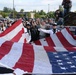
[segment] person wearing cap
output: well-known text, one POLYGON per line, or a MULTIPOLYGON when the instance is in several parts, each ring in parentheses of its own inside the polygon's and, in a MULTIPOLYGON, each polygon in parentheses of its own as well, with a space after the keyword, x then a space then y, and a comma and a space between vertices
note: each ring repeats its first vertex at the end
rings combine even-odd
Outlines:
POLYGON ((28 22, 26 24, 27 31, 29 34, 30 35, 31 24, 28 22))
POLYGON ((24 26, 24 33, 26 33, 22 36, 26 37, 26 43, 30 43, 31 37, 31 33, 30 28, 31 30, 31 24, 28 22, 26 22, 26 26, 24 26))
POLYGON ((46 33, 50 34, 50 36, 53 34, 57 33, 59 30, 57 28, 57 24, 53 23, 55 24, 52 24, 52 29, 48 30, 40 28, 38 30, 43 32, 46 33))

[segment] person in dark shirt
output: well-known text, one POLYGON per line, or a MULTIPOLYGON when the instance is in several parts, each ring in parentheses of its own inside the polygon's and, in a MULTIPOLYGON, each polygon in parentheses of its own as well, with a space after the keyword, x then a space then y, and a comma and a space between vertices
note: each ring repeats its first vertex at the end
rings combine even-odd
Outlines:
POLYGON ((56 19, 55 20, 57 23, 57 25, 63 25, 63 11, 57 10, 56 9, 55 15, 56 19))
POLYGON ((31 34, 31 41, 35 41, 39 39, 39 33, 38 28, 35 22, 33 20, 32 25, 32 26, 30 30, 31 34))
POLYGON ((63 0, 62 4, 64 8, 64 16, 65 16, 70 12, 72 5, 72 1, 70 0, 63 0))

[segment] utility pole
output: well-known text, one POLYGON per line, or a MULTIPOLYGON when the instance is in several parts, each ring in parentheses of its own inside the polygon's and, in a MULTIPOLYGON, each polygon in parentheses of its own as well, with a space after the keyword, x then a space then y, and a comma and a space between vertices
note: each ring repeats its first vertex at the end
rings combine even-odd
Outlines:
POLYGON ((49 14, 50 8, 50 4, 48 4, 48 17, 49 19, 49 14))
POLYGON ((48 14, 50 10, 50 4, 48 4, 48 14))
POLYGON ((13 1, 13 19, 14 17, 14 0, 13 1))

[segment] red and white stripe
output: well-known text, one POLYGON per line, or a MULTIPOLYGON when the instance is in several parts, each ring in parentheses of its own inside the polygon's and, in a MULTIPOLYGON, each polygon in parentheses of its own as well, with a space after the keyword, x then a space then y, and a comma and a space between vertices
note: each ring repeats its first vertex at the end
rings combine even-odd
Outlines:
POLYGON ((73 47, 75 47, 76 45, 76 41, 73 37, 70 32, 67 28, 63 29, 62 31, 52 35, 52 36, 38 40, 33 43, 37 45, 49 46, 62 47, 70 47, 68 46, 73 47))
POLYGON ((49 59, 47 53, 48 52, 57 52, 72 51, 76 51, 76 40, 74 39, 72 35, 68 29, 64 29, 60 32, 58 32, 58 33, 51 36, 52 37, 46 37, 48 38, 41 39, 37 41, 36 40, 34 45, 33 43, 33 45, 24 43, 26 39, 26 37, 24 37, 28 35, 25 35, 24 36, 24 31, 23 27, 22 22, 23 21, 19 20, 17 22, 5 31, 4 32, 0 34, 0 63, 1 63, 9 67, 14 69, 14 70, 18 68, 26 72, 27 71, 28 73, 35 74, 52 74, 52 66, 49 61, 49 59), (44 46, 39 46, 39 45, 43 45, 44 46), (18 43, 21 42, 23 43, 18 43))
MULTIPOLYGON (((49 59, 46 52, 56 52, 60 51, 58 52, 63 51, 64 53, 65 49, 64 47, 57 47, 43 46, 32 45, 24 43, 16 43, 8 41, 7 41, 3 43, 2 44, 0 48, 0 63, 1 63, 10 67, 11 68, 15 69, 18 68, 22 70, 26 71, 30 73, 41 74, 52 74, 52 66, 49 61, 49 59)), ((74 49, 73 49, 75 47, 66 47, 67 51, 71 51, 72 49, 74 50, 72 51, 76 50, 76 48, 74 49)))
MULTIPOLYGON (((28 38, 29 38, 30 38, 29 41, 31 39, 29 36, 28 35, 28 34, 24 33, 28 31, 25 31, 25 30, 23 26, 21 18, 20 20, 19 20, 12 25, 12 26, 7 29, 2 33, 0 35, 0 39, 4 39, 6 42, 6 40, 14 42, 26 43, 27 41, 28 43, 28 38), (27 35, 28 36, 28 37, 27 39, 27 35)), ((2 40, 2 42, 3 42, 3 41, 2 40)))

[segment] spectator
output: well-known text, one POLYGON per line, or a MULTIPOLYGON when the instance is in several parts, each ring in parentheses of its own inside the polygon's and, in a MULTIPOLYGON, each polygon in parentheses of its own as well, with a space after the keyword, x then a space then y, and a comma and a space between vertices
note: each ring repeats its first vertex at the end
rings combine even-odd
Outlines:
POLYGON ((62 4, 64 8, 64 16, 65 16, 70 12, 72 5, 72 4, 71 0, 63 0, 62 4))
POLYGON ((36 20, 36 24, 39 29, 40 27, 40 19, 38 17, 36 20))
POLYGON ((62 5, 60 5, 58 10, 56 10, 55 14, 57 25, 63 25, 63 18, 64 14, 63 13, 64 9, 63 9, 62 5))
POLYGON ((55 21, 57 22, 59 18, 59 13, 60 13, 59 9, 55 11, 55 21))
POLYGON ((39 39, 39 33, 38 28, 35 21, 32 21, 32 26, 30 30, 31 32, 31 41, 35 41, 39 39))
MULTIPOLYGON (((45 29, 46 29, 46 23, 43 21, 41 21, 40 28, 45 29)), ((40 31, 40 35, 39 33, 40 39, 45 37, 47 35, 45 33, 40 31)))
POLYGON ((31 25, 27 20, 26 25, 25 27, 24 25, 24 31, 26 39, 26 43, 30 43, 31 39, 31 33, 30 28, 31 30, 31 25))
POLYGON ((63 20, 64 19, 60 17, 58 20, 57 25, 61 25, 60 26, 64 24, 63 20))
POLYGON ((30 35, 31 35, 30 28, 31 30, 31 25, 28 21, 26 24, 27 31, 29 34, 30 35))
POLYGON ((4 26, 4 22, 1 26, 1 30, 2 32, 6 30, 6 27, 4 26))
POLYGON ((59 12, 59 17, 62 18, 64 17, 64 9, 62 5, 59 5, 59 9, 60 13, 59 12))
POLYGON ((55 22, 53 18, 49 18, 51 19, 48 19, 48 24, 51 25, 55 22))
POLYGON ((53 28, 49 30, 43 29, 39 28, 41 29, 38 29, 38 30, 43 32, 46 33, 50 34, 50 36, 53 34, 57 33, 59 30, 57 28, 57 24, 53 24, 53 28))
POLYGON ((11 26, 10 22, 8 22, 6 28, 9 28, 11 26))

